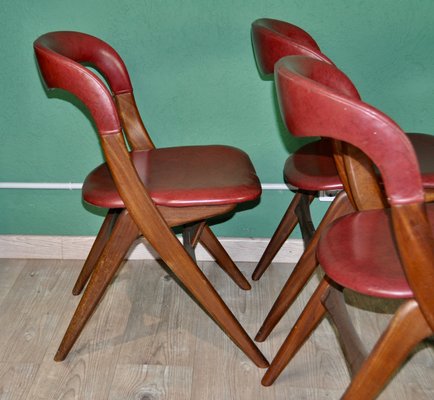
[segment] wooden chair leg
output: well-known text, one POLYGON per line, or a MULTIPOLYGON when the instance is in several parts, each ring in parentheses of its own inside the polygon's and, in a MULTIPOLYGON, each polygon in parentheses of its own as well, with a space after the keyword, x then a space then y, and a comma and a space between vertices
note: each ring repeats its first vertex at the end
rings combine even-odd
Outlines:
POLYGON ((246 290, 250 290, 251 286, 247 280, 242 273, 235 264, 224 248, 218 240, 208 225, 206 225, 203 230, 199 240, 204 247, 215 259, 218 264, 232 279, 240 288, 246 290))
POLYGON ((295 355, 314 330, 322 320, 326 313, 326 308, 322 305, 322 300, 328 293, 330 286, 327 280, 323 279, 314 293, 294 326, 273 360, 269 368, 266 372, 261 382, 265 386, 269 386, 273 383, 295 355))
POLYGON ((82 291, 94 269, 97 262, 110 236, 112 229, 121 210, 114 209, 110 209, 107 214, 95 240, 72 291, 72 295, 79 295, 82 291))
POLYGON ((141 214, 137 214, 135 219, 142 233, 160 255, 162 259, 184 287, 204 310, 214 321, 253 362, 260 368, 264 368, 268 367, 269 363, 224 302, 206 277, 173 234, 172 232, 165 229, 163 224, 156 220, 155 224, 146 224, 147 220, 141 214))
POLYGON ((330 206, 313 237, 283 288, 262 325, 255 338, 256 341, 262 342, 267 338, 277 324, 293 303, 304 286, 312 275, 318 264, 316 257, 316 250, 318 242, 322 232, 326 226, 339 217, 345 215, 354 210, 345 192, 341 191, 336 197, 330 206))
POLYGON ((182 231, 183 245, 186 250, 191 257, 196 262, 195 248, 204 228, 206 224, 206 221, 202 221, 197 223, 184 226, 182 231))
POLYGON ((233 280, 239 287, 245 290, 251 289, 250 284, 235 264, 205 221, 196 224, 185 226, 182 233, 184 248, 196 263, 195 251, 195 247, 199 241, 209 253, 213 256, 217 263, 233 280))
POLYGON ((125 209, 118 217, 109 239, 99 259, 94 271, 78 306, 72 318, 54 359, 56 361, 61 361, 65 359, 103 295, 106 289, 119 267, 126 253, 135 239, 138 237, 139 232, 137 227, 125 209))
POLYGON ((298 221, 295 211, 302 197, 302 192, 297 192, 294 196, 287 210, 273 235, 260 260, 253 273, 252 278, 255 281, 260 279, 263 274, 267 269, 281 247, 297 225, 298 221))
POLYGON ((310 205, 315 197, 313 193, 302 193, 302 195, 299 203, 295 210, 295 214, 297 215, 298 221, 300 228, 305 248, 309 244, 315 232, 315 228, 313 224, 311 215, 310 210, 310 205))
POLYGON ((399 308, 388 327, 381 337, 368 357, 365 361, 347 389, 342 399, 350 400, 368 400, 376 398, 396 369, 403 363, 410 352, 417 344, 428 336, 432 335, 433 331, 427 323, 422 313, 415 300, 410 300, 405 303, 399 308))
POLYGON ((260 351, 213 287, 199 268, 192 262, 191 258, 187 259, 178 252, 179 257, 174 264, 166 254, 162 251, 158 250, 162 258, 192 296, 204 310, 215 322, 252 361, 260 368, 267 368, 269 363, 260 351))
POLYGON ((353 325, 346 305, 342 288, 338 288, 333 286, 330 290, 328 296, 324 299, 323 303, 326 308, 328 313, 336 328, 343 353, 351 374, 353 376, 357 373, 365 359, 366 359, 367 353, 363 344, 353 325))

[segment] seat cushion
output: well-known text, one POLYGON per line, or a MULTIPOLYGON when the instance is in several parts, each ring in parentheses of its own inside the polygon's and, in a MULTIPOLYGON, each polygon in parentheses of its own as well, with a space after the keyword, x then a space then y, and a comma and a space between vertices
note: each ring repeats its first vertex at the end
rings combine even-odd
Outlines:
MULTIPOLYGON (((413 293, 409 286, 404 274, 394 240, 391 225, 390 210, 373 210, 350 214, 337 220, 328 227, 321 236, 317 251, 318 259, 325 272, 330 278, 344 287, 351 289, 357 292, 378 297, 395 298, 413 298, 413 293)), ((434 204, 427 204, 428 215, 434 230, 434 204)))
POLYGON ((331 190, 341 190, 343 187, 337 172, 333 157, 332 145, 329 140, 320 140, 305 145, 292 154, 286 161, 284 168, 284 177, 286 182, 293 187, 308 191, 331 190))
POLYGON ((434 188, 434 136, 426 134, 414 133, 407 133, 408 136, 414 148, 418 158, 421 172, 422 176, 423 185, 425 189, 430 189, 434 188))
MULTIPOLYGON (((260 196, 261 190, 260 183, 253 166, 247 154, 240 150, 229 146, 212 145, 208 146, 189 146, 155 149, 132 152, 131 157, 139 176, 156 204, 161 206, 180 207, 234 204, 256 199, 260 196)), ((83 199, 87 202, 96 206, 108 208, 123 208, 124 204, 117 191, 106 162, 91 172, 87 177, 83 186, 83 199)))

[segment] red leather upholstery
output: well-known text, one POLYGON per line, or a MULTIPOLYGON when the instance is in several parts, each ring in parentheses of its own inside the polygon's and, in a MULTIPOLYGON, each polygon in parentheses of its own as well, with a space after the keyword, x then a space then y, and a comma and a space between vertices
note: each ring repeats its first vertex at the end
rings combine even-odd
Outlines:
MULTIPOLYGON (((229 146, 213 145, 211 146, 190 146, 171 148, 164 148, 133 152, 131 156, 137 172, 154 202, 161 206, 179 207, 209 205, 235 204, 256 199, 261 193, 260 183, 248 155, 238 149, 229 146)), ((83 199, 87 202, 100 207, 111 208, 123 208, 124 204, 119 195, 106 164, 104 163, 91 172, 86 179, 83 186, 83 199)))
MULTIPOLYGON (((354 213, 337 220, 326 229, 319 244, 317 254, 319 262, 327 275, 342 286, 366 295, 389 298, 410 298, 414 297, 404 273, 393 237, 393 232, 390 223, 390 210, 372 210, 359 213, 354 213)), ((434 231, 434 204, 427 204, 427 212, 434 231)))
POLYGON ((297 26, 278 20, 262 18, 255 21, 252 25, 252 41, 259 70, 264 75, 273 74, 275 63, 281 58, 290 55, 303 55, 332 63, 329 58, 322 54, 315 40, 306 32, 297 26))
MULTIPOLYGON (((71 40, 71 47, 66 47, 65 56, 53 50, 48 46, 52 45, 57 50, 57 42, 53 39, 54 43, 50 42, 49 38, 58 38, 61 33, 47 34, 38 39, 34 43, 34 48, 40 69, 43 75, 45 83, 49 89, 59 88, 70 92, 77 96, 89 109, 95 121, 99 134, 104 135, 113 134, 121 131, 120 123, 115 105, 111 96, 106 87, 97 76, 74 60, 85 60, 84 52, 80 52, 81 47, 73 45, 75 41, 71 40), (71 52, 72 59, 66 57, 71 52)), ((77 34, 81 36, 86 39, 89 35, 77 34)))
POLYGON ((326 140, 320 140, 308 144, 300 148, 285 161, 284 172, 285 181, 292 186, 298 188, 311 191, 328 190, 341 190, 343 186, 338 176, 334 160, 332 154, 332 145, 330 141, 326 140))
POLYGON ((415 133, 407 133, 408 138, 409 138, 416 153, 419 163, 420 170, 422 177, 422 181, 424 188, 430 189, 434 188, 434 136, 429 135, 425 134, 415 133))
POLYGON ((116 51, 109 45, 105 42, 93 36, 79 32, 63 31, 53 32, 43 35, 36 40, 34 45, 37 55, 43 48, 48 49, 60 55, 73 60, 78 63, 85 62, 90 63, 100 71, 108 81, 110 87, 114 94, 119 94, 132 92, 132 87, 128 72, 123 61, 116 51))

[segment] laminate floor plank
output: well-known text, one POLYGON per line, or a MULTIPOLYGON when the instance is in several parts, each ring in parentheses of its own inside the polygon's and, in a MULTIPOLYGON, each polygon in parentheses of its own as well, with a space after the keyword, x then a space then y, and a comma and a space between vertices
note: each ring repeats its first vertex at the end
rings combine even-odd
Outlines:
POLYGON ((27 260, 15 260, 11 261, 10 259, 0 259, 0 304, 7 295, 9 291, 14 284, 22 269, 27 262, 27 260))
MULTIPOLYGON (((131 303, 128 291, 130 279, 130 268, 125 268, 120 272, 115 284, 110 285, 95 312, 91 317, 74 346, 64 362, 54 362, 53 358, 79 299, 68 292, 69 303, 65 310, 63 319, 59 323, 52 341, 46 352, 46 356, 41 364, 31 392, 28 399, 43 400, 60 399, 64 400, 75 399, 79 400, 83 399, 107 399, 116 367, 120 349, 124 339, 125 330, 131 307, 131 303)), ((74 286, 72 281, 70 287, 74 286)))
POLYGON ((0 398, 3 400, 15 400, 29 399, 28 395, 39 367, 39 364, 30 364, 8 363, 0 363, 0 398))
POLYGON ((29 363, 40 363, 43 359, 48 346, 51 341, 59 321, 62 316, 62 312, 70 292, 71 278, 69 267, 65 267, 67 263, 54 260, 28 260, 0 305, 0 313, 2 320, 0 332, 0 362, 29 363))
MULTIPOLYGON (((256 367, 194 302, 160 263, 153 261, 128 261, 112 284, 65 361, 57 363, 52 360, 80 297, 71 296, 71 290, 83 261, 29 260, 0 260, 0 399, 63 400, 213 400, 322 400, 339 399, 350 380, 333 328, 325 319, 274 384, 268 388, 261 386, 260 380, 265 371, 256 367)), ((259 282, 253 282, 251 291, 242 291, 212 262, 203 262, 200 266, 251 337, 255 335, 293 266, 274 264, 259 282)), ((422 400, 434 398, 434 337, 419 346, 380 396, 379 400, 422 400)), ((398 304, 347 293, 346 298, 351 316, 367 347, 371 347, 387 324, 398 304)), ((275 355, 317 284, 319 276, 315 275, 267 340, 258 345, 269 360, 275 355)), ((249 277, 254 269, 254 263, 241 263, 240 268, 249 277)))
MULTIPOLYGON (((180 366, 190 366, 195 350, 197 331, 197 315, 202 312, 177 283, 168 271, 158 263, 138 262, 129 266, 132 278, 129 283, 128 293, 131 305, 124 341, 122 345, 118 363, 123 364, 134 364, 180 366)), ((202 319, 206 320, 208 316, 204 315, 202 319)))
POLYGON ((153 399, 166 400, 191 400, 192 376, 192 367, 156 365, 122 364, 118 364, 116 370, 108 399, 111 400, 149 400, 153 399))

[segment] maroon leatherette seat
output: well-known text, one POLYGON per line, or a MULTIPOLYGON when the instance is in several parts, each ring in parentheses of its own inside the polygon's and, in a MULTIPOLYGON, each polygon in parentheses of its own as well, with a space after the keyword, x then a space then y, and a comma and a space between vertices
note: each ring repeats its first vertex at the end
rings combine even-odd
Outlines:
MULTIPOLYGON (((248 156, 242 151, 234 147, 218 145, 208 146, 185 146, 169 148, 162 148, 131 152, 131 156, 138 175, 155 203, 160 206, 180 207, 231 204, 240 203, 256 199, 260 194, 260 185, 253 166, 248 156)), ((124 204, 116 188, 106 162, 92 171, 87 177, 83 186, 83 198, 86 202, 100 207, 111 208, 124 208, 124 204)))

